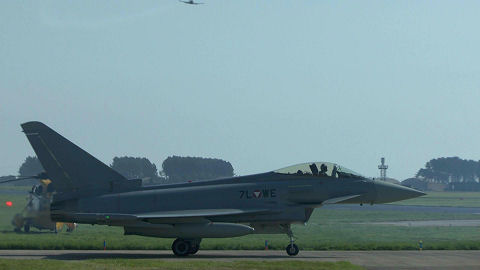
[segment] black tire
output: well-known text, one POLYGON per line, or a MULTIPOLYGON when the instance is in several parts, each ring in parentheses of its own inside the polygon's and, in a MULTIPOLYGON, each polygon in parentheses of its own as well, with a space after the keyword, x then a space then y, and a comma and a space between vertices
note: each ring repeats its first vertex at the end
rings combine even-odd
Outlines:
POLYGON ((290 244, 286 247, 286 251, 289 256, 295 256, 299 253, 299 249, 297 245, 295 244, 290 244))
POLYGON ((177 256, 188 256, 190 253, 190 243, 187 241, 182 240, 184 239, 177 239, 173 242, 172 247, 172 249, 173 253, 177 256))
POLYGON ((190 248, 189 253, 190 254, 192 255, 197 253, 199 249, 200 245, 198 244, 192 244, 190 248))
POLYGON ((30 231, 30 225, 29 224, 25 224, 24 227, 24 232, 27 233, 30 231))

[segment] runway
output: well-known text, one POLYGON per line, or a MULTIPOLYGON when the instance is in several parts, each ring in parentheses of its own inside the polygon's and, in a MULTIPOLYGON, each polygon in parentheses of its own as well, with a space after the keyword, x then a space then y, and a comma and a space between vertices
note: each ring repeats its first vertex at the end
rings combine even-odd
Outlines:
POLYGON ((250 260, 266 261, 273 260, 307 260, 330 261, 348 261, 354 264, 363 266, 370 270, 391 269, 446 269, 480 269, 480 251, 301 251, 299 255, 295 257, 290 257, 286 255, 284 251, 277 250, 263 251, 213 250, 201 250, 195 255, 181 258, 173 256, 171 251, 163 250, 159 251, 151 250, 109 250, 105 251, 101 250, 0 250, 0 259, 42 259, 65 260, 110 259, 122 258, 127 259, 149 259, 172 260, 220 260, 227 261, 250 260))

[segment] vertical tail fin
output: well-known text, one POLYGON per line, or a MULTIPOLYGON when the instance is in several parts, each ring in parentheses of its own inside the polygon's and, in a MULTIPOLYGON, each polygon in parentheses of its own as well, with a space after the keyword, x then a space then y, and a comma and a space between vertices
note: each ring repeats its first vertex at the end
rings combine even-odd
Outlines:
POLYGON ((68 197, 77 197, 112 192, 116 186, 122 186, 128 180, 106 165, 47 126, 40 122, 28 122, 21 125, 23 130, 47 174, 52 181, 52 183, 58 193, 62 193, 68 197))

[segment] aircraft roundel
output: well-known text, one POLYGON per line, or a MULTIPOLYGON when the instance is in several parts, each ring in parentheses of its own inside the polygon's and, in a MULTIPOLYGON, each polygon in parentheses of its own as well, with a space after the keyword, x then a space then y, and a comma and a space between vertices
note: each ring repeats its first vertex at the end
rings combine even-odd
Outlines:
POLYGON ((260 198, 261 194, 261 191, 260 190, 257 190, 253 191, 253 197, 256 198, 260 198))

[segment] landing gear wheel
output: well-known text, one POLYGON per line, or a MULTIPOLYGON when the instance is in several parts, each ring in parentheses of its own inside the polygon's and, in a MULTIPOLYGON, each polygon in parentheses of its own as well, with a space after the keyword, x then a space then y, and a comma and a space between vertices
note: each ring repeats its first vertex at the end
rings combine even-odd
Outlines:
POLYGON ((295 256, 299 253, 299 249, 297 245, 295 244, 294 243, 294 237, 292 229, 291 231, 291 226, 289 223, 287 226, 286 224, 287 234, 288 235, 290 240, 290 244, 286 247, 286 251, 289 256, 295 256))
POLYGON ((173 243, 172 245, 172 249, 173 253, 177 256, 186 256, 190 254, 190 244, 189 242, 182 239, 176 239, 173 243))
POLYGON ((30 231, 30 225, 26 224, 25 226, 24 224, 24 232, 27 233, 30 231))
POLYGON ((299 249, 297 245, 295 244, 290 244, 286 247, 286 251, 289 256, 295 256, 299 253, 299 249))
POLYGON ((198 244, 192 244, 189 251, 189 254, 193 254, 192 255, 197 253, 199 249, 200 245, 198 244))

